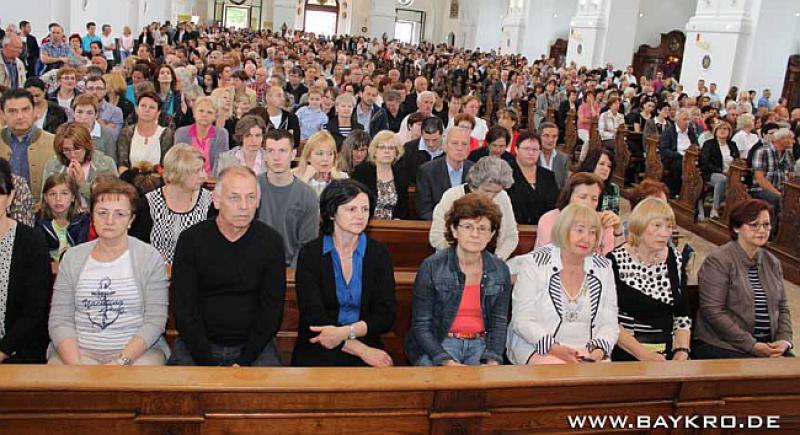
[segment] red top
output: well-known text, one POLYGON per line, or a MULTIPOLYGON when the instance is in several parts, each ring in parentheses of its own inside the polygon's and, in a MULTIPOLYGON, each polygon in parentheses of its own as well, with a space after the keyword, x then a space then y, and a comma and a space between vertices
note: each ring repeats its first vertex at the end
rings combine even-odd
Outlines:
POLYGON ((480 297, 480 284, 465 285, 463 293, 456 317, 451 327, 449 332, 467 334, 480 333, 484 331, 480 297))

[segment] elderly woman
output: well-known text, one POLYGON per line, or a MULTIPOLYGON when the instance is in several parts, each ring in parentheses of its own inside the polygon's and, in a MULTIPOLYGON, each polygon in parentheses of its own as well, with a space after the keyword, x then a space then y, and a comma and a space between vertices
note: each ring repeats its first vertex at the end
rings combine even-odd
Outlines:
MULTIPOLYGON (((603 184, 599 177, 593 174, 579 171, 571 176, 562 190, 555 209, 544 214, 539 221, 535 248, 545 246, 551 242, 553 235, 552 231, 562 211, 571 204, 581 204, 596 210, 600 201, 603 184)), ((614 249, 615 234, 623 232, 620 217, 610 211, 604 211, 599 213, 602 231, 595 246, 598 254, 605 255, 614 249)))
POLYGON ((7 160, 0 158, 0 264, 4 265, 0 278, 0 302, 4 315, 2 326, 4 331, 0 339, 0 365, 7 363, 45 363, 45 350, 47 346, 47 334, 46 325, 50 283, 50 269, 48 251, 43 239, 34 229, 10 218, 6 211, 12 202, 15 192, 10 164, 7 160))
POLYGON ((214 102, 210 97, 200 97, 195 102, 193 108, 195 123, 192 125, 180 128, 175 131, 175 143, 185 143, 190 144, 201 152, 204 158, 206 175, 211 175, 220 154, 229 150, 229 138, 227 129, 215 127, 214 122, 217 118, 217 107, 214 102))
POLYGON ((606 149, 596 149, 588 153, 579 168, 577 172, 585 172, 595 174, 603 183, 603 188, 599 211, 610 211, 619 216, 619 203, 621 195, 619 186, 611 180, 615 165, 613 155, 606 149))
POLYGON ((391 257, 386 247, 367 237, 365 232, 372 210, 372 201, 365 186, 353 180, 339 180, 333 182, 324 190, 320 199, 321 231, 322 236, 306 244, 299 252, 296 274, 297 303, 299 312, 298 336, 292 356, 292 366, 367 366, 384 367, 393 365, 391 356, 383 349, 381 335, 391 330, 395 317, 395 287, 391 257))
POLYGON ((755 123, 755 117, 750 113, 745 113, 738 116, 737 119, 736 132, 731 139, 742 156, 747 156, 750 149, 758 143, 760 139, 758 135, 754 133, 755 123))
POLYGON ((700 171, 705 181, 709 183, 713 188, 713 199, 712 208, 710 214, 710 218, 718 218, 721 204, 724 199, 727 186, 727 175, 728 169, 733 160, 740 158, 740 152, 737 146, 734 142, 729 141, 731 136, 731 127, 725 120, 718 120, 713 129, 713 139, 709 139, 703 144, 700 155, 699 163, 700 171))
POLYGON ((515 249, 518 243, 518 231, 511 202, 505 190, 511 186, 513 182, 512 171, 508 163, 497 157, 489 156, 483 158, 470 169, 466 177, 466 183, 452 187, 445 191, 441 199, 433 211, 433 219, 429 234, 429 241, 432 247, 441 250, 449 247, 449 242, 446 238, 446 232, 445 217, 457 199, 471 192, 479 193, 497 205, 501 213, 501 221, 498 231, 495 254, 502 260, 508 259, 515 249))
POLYGON ((257 176, 267 171, 265 160, 266 156, 264 147, 267 128, 265 121, 261 117, 253 115, 246 115, 240 119, 236 126, 235 142, 242 144, 220 154, 213 171, 214 176, 218 177, 221 172, 227 167, 239 165, 249 167, 257 176))
POLYGON ((501 225, 501 212, 498 206, 485 196, 477 193, 470 193, 454 201, 446 217, 446 239, 450 246, 426 258, 420 267, 414 283, 411 328, 406 338, 406 353, 411 364, 420 366, 443 365, 498 365, 503 363, 511 286, 510 272, 504 262, 490 252, 496 241, 501 225))
POLYGON ((325 128, 332 136, 335 140, 337 151, 341 150, 344 141, 354 130, 364 130, 363 126, 353 119, 353 111, 355 107, 356 101, 352 94, 344 92, 335 99, 335 116, 329 117, 329 121, 325 128))
POLYGON ((82 204, 87 210, 91 196, 91 187, 96 178, 101 175, 117 175, 117 167, 113 159, 102 152, 95 149, 89 131, 84 125, 76 122, 61 125, 58 129, 54 141, 55 154, 46 162, 43 172, 43 180, 47 180, 52 174, 65 173, 72 177, 78 185, 82 204))
POLYGON ((353 174, 353 178, 363 183, 370 191, 372 195, 377 201, 373 218, 382 220, 405 219, 408 215, 408 194, 409 176, 405 167, 400 161, 405 149, 398 141, 393 131, 386 130, 377 133, 369 145, 366 162, 357 166, 353 174))
POLYGON ((63 257, 54 287, 49 323, 49 331, 52 342, 49 364, 70 364, 164 365, 168 350, 163 335, 167 319, 168 283, 163 258, 155 248, 126 234, 134 219, 133 213, 136 208, 137 192, 133 186, 115 178, 105 177, 92 190, 92 218, 99 239, 71 248, 63 257))
POLYGON ((204 167, 205 158, 200 151, 188 144, 176 144, 167 154, 164 159, 163 186, 147 193, 141 202, 130 234, 145 242, 153 245, 161 254, 167 264, 171 264, 178 238, 184 230, 216 213, 212 205, 211 192, 202 187, 206 177, 204 167))
POLYGON ((338 171, 334 165, 337 153, 336 143, 333 137, 326 131, 320 131, 311 136, 303 149, 301 157, 297 167, 291 171, 302 181, 312 187, 319 197, 324 188, 333 180, 349 178, 348 174, 338 171))
POLYGON ((619 306, 619 338, 617 346, 614 350, 612 359, 625 361, 640 360, 662 361, 666 359, 683 360, 689 358, 689 350, 691 322, 686 291, 686 269, 679 251, 669 243, 675 223, 675 217, 671 207, 666 201, 654 198, 646 198, 633 209, 629 219, 627 243, 615 249, 608 255, 614 272, 619 306))
POLYGON ((174 132, 172 128, 159 125, 158 121, 162 103, 160 97, 152 92, 143 92, 138 95, 136 110, 137 119, 136 123, 123 128, 117 142, 117 161, 121 172, 131 167, 131 165, 141 161, 148 162, 153 165, 160 165, 164 156, 174 143, 174 132))
POLYGON ((729 215, 732 240, 707 256, 698 273, 699 303, 693 347, 694 357, 702 359, 720 358, 777 357, 791 354, 793 336, 789 306, 784 285, 781 262, 772 254, 764 248, 769 238, 771 223, 770 216, 771 206, 763 200, 750 199, 734 206, 729 215))
POLYGON ((354 171, 355 167, 367 160, 368 152, 368 148, 372 139, 369 134, 362 130, 355 130, 345 139, 339 152, 337 157, 336 166, 339 171, 352 175, 354 171))
POLYGON ((594 209, 581 204, 571 204, 563 210, 552 229, 553 244, 547 245, 521 257, 515 268, 518 273, 512 297, 512 315, 508 329, 507 354, 512 364, 559 364, 602 361, 610 358, 619 334, 617 303, 617 296, 612 268, 608 260, 595 254, 601 233, 600 218, 594 209))

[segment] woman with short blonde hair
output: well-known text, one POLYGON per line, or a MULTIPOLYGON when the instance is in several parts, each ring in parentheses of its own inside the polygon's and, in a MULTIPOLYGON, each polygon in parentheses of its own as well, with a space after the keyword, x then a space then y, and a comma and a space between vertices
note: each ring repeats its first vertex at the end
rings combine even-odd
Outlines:
POLYGON ((304 146, 298 166, 292 171, 300 180, 308 184, 312 187, 319 196, 324 189, 332 180, 349 178, 348 174, 340 171, 336 169, 335 164, 337 153, 336 143, 332 135, 326 131, 319 131, 311 136, 304 146))
POLYGON ((686 360, 689 356, 691 322, 686 294, 686 267, 678 250, 669 244, 675 224, 675 215, 669 204, 665 200, 649 197, 638 203, 629 217, 627 243, 615 249, 607 256, 611 263, 615 276, 617 295, 619 303, 619 341, 611 359, 625 361, 640 360, 645 361, 686 360))
POLYGON ((353 178, 363 183, 370 191, 376 201, 376 207, 373 218, 382 220, 405 219, 408 215, 408 186, 410 177, 404 165, 398 163, 403 154, 404 148, 393 131, 384 130, 377 133, 368 146, 366 161, 356 167, 353 173, 353 178))
POLYGON ((194 102, 193 109, 195 124, 179 128, 175 131, 175 143, 189 143, 201 152, 204 157, 206 174, 211 175, 220 155, 229 150, 229 132, 224 128, 217 128, 214 123, 219 113, 219 107, 212 97, 200 97, 194 102))
POLYGON ((163 177, 166 184, 146 194, 138 209, 136 218, 130 234, 153 245, 161 254, 168 265, 172 263, 176 244, 180 233, 191 226, 206 219, 214 213, 210 191, 202 187, 206 179, 205 169, 205 159, 201 151, 189 144, 181 143, 172 147, 165 155, 163 177))

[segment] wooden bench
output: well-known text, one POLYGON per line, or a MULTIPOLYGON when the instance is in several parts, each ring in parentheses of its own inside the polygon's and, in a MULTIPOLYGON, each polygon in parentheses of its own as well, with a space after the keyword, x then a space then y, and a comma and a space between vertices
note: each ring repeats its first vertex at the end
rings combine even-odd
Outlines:
MULTIPOLYGON (((738 360, 594 364, 531 367, 523 366, 442 368, 271 368, 0 366, 0 433, 12 435, 112 433, 116 435, 137 434, 366 433, 464 434, 491 433, 565 433, 578 428, 570 427, 568 416, 624 416, 634 425, 638 416, 646 416, 653 425, 657 417, 698 415, 781 416, 777 422, 785 433, 799 433, 800 422, 800 362, 791 358, 772 360, 738 360)), ((615 429, 605 425, 601 432, 649 432, 647 426, 615 429)), ((673 433, 699 432, 679 429, 673 433)), ((716 429, 712 433, 736 433, 716 429)), ((665 428, 655 433, 672 433, 665 428)))

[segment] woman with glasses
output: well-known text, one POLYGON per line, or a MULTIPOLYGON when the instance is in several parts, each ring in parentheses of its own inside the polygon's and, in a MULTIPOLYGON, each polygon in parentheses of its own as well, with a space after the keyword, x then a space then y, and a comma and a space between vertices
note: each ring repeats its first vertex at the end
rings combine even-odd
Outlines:
POLYGON ((471 167, 466 176, 466 183, 452 187, 445 191, 441 199, 433 211, 433 218, 429 235, 430 245, 438 250, 447 249, 450 245, 446 237, 447 228, 445 218, 456 200, 470 193, 478 193, 493 202, 499 209, 501 213, 501 221, 495 243, 496 249, 492 251, 502 260, 508 259, 514 251, 518 243, 518 231, 511 202, 505 190, 513 184, 513 180, 511 167, 503 160, 493 156, 487 156, 471 167))
POLYGON ((406 354, 412 365, 423 366, 498 365, 503 363, 511 286, 511 277, 507 266, 501 259, 491 253, 497 239, 502 217, 499 207, 485 196, 477 193, 470 193, 456 200, 446 215, 446 236, 449 246, 425 259, 419 269, 414 283, 411 328, 406 337, 406 354))
POLYGON ((517 143, 517 152, 514 163, 512 165, 514 183, 508 190, 517 224, 536 225, 543 214, 553 209, 559 194, 558 186, 553 172, 538 165, 541 151, 541 142, 537 133, 525 132, 520 134, 517 143))
POLYGON ((729 215, 731 236, 732 240, 707 256, 698 272, 699 302, 693 346, 693 356, 698 359, 769 357, 791 356, 793 335, 790 312, 784 284, 781 262, 764 247, 768 241, 771 227, 771 206, 763 200, 752 199, 741 202, 733 207, 729 215))
POLYGON ((401 162, 404 152, 404 148, 397 138, 395 133, 389 130, 385 130, 376 134, 369 145, 366 161, 355 168, 353 178, 363 183, 370 191, 376 202, 374 218, 383 220, 404 219, 408 216, 408 193, 409 177, 405 167, 401 162))
POLYGON ((98 239, 76 246, 67 251, 62 260, 54 287, 49 322, 49 331, 52 342, 48 364, 87 365, 113 364, 120 365, 164 365, 168 351, 163 335, 167 319, 168 283, 163 257, 155 248, 126 234, 133 221, 138 195, 133 186, 115 178, 105 177, 92 188, 92 218, 98 239))
POLYGON ((364 185, 354 180, 335 180, 326 187, 320 198, 321 236, 305 245, 298 254, 296 277, 297 302, 299 313, 298 335, 292 356, 292 366, 362 366, 385 367, 394 365, 391 357, 385 350, 380 336, 390 331, 395 319, 395 285, 391 257, 386 247, 368 237, 365 231, 372 213, 373 201, 364 185))
POLYGON ((113 159, 102 152, 95 149, 88 129, 82 124, 77 121, 59 126, 54 141, 55 155, 49 158, 45 165, 43 172, 43 180, 47 180, 53 174, 65 173, 75 180, 79 188, 81 205, 84 209, 88 209, 91 196, 91 187, 97 177, 101 175, 117 176, 117 167, 113 159))
POLYGON ((320 131, 311 136, 303 149, 301 157, 297 167, 292 170, 295 175, 302 181, 312 187, 317 194, 319 196, 325 188, 332 180, 349 178, 348 174, 340 171, 336 169, 335 164, 337 153, 336 143, 332 135, 326 131, 320 131))

